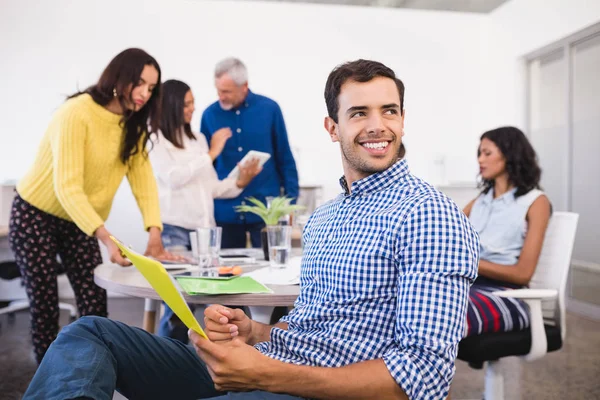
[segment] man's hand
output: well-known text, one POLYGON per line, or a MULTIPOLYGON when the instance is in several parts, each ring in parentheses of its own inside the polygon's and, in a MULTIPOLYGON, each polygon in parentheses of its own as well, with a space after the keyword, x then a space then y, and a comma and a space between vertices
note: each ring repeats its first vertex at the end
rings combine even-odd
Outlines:
POLYGON ((232 132, 229 127, 225 127, 218 130, 211 136, 209 155, 213 161, 220 155, 224 148, 226 141, 232 136, 232 132))
POLYGON ((204 314, 205 330, 210 340, 217 343, 230 341, 236 337, 244 343, 249 343, 252 336, 252 320, 240 309, 232 309, 218 304, 214 304, 206 308, 204 314))
POLYGON ((261 353, 253 347, 236 338, 226 343, 215 343, 203 338, 191 329, 188 335, 198 355, 206 364, 217 390, 222 391, 238 391, 265 390, 266 386, 261 382, 268 382, 269 376, 269 367, 277 362, 261 353))
POLYGON ((245 188, 252 180, 252 179, 262 171, 262 167, 258 165, 260 164, 258 159, 252 159, 243 165, 238 162, 239 176, 235 184, 240 188, 245 188))

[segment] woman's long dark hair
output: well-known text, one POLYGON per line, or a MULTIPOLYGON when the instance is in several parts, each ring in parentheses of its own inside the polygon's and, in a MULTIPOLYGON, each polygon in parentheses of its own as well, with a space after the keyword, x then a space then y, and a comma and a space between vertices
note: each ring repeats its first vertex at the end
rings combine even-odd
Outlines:
POLYGON ((126 164, 130 157, 141 151, 144 152, 150 134, 156 132, 160 115, 161 77, 160 67, 156 60, 145 51, 137 48, 129 48, 120 53, 112 59, 101 75, 97 83, 91 86, 82 92, 75 93, 70 98, 86 93, 90 94, 94 101, 101 106, 106 106, 112 101, 116 93, 120 105, 124 112, 120 123, 124 126, 125 134, 120 156, 122 162, 126 164), (132 104, 131 92, 139 83, 143 68, 148 65, 154 67, 158 73, 158 81, 147 103, 139 110, 135 112, 127 108, 127 104, 132 104))
POLYGON ((184 148, 182 134, 184 133, 190 140, 197 140, 193 134, 189 123, 185 123, 183 110, 185 105, 184 99, 190 88, 186 83, 178 80, 166 80, 163 85, 163 89, 160 124, 159 126, 163 136, 177 148, 184 148))
MULTIPOLYGON (((523 132, 517 128, 513 127, 501 127, 486 132, 481 136, 480 140, 487 139, 493 142, 501 152, 505 159, 505 167, 508 175, 509 183, 516 187, 515 198, 527 193, 533 189, 540 189, 539 183, 541 176, 541 170, 537 161, 537 156, 533 148, 523 132)), ((479 186, 483 188, 482 193, 488 193, 494 186, 494 180, 490 180, 482 179, 479 186)), ((481 151, 478 148, 478 157, 481 151)))

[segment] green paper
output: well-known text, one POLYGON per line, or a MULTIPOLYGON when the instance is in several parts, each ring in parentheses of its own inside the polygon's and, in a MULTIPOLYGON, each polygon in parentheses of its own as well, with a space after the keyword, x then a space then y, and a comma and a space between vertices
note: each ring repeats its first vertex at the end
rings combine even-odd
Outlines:
POLYGON ((201 294, 208 295, 231 294, 245 294, 268 293, 272 293, 272 290, 250 277, 246 276, 242 276, 227 280, 219 280, 201 277, 175 277, 177 281, 184 291, 191 295, 196 295, 201 294))

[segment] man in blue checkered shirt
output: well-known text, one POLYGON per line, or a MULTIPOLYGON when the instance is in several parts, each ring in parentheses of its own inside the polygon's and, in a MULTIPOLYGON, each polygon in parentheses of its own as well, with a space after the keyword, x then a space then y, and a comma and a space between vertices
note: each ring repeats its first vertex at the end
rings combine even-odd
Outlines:
POLYGON ((24 398, 110 398, 115 387, 130 399, 178 398, 269 399, 323 398, 334 399, 443 399, 448 395, 458 344, 464 332, 469 287, 477 275, 479 239, 465 216, 451 200, 409 172, 402 143, 404 116, 404 86, 391 69, 378 62, 359 60, 334 68, 327 81, 325 95, 329 115, 324 124, 333 142, 340 142, 344 174, 340 181, 344 193, 314 212, 303 233, 305 248, 302 263, 301 292, 292 311, 272 327, 252 321, 240 310, 213 304, 204 314, 209 341, 189 333, 195 348, 102 318, 86 317, 64 329, 47 353, 24 398))

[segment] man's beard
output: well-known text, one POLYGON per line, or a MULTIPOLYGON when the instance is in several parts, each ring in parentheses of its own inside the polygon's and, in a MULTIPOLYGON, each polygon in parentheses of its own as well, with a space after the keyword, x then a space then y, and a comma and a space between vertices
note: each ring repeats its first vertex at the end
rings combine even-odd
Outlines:
MULTIPOLYGON (((370 164, 369 161, 361 158, 358 153, 358 148, 355 152, 353 145, 360 146, 356 140, 349 144, 345 141, 340 141, 342 156, 354 170, 364 175, 368 175, 384 171, 393 165, 402 158, 402 145, 399 146, 395 156, 390 158, 389 162, 382 167, 370 164)), ((396 136, 394 134, 392 140, 387 146, 391 146, 395 144, 397 140, 396 136)))
POLYGON ((229 103, 225 103, 219 102, 219 104, 222 109, 222 110, 227 111, 231 110, 233 108, 233 104, 229 103))

